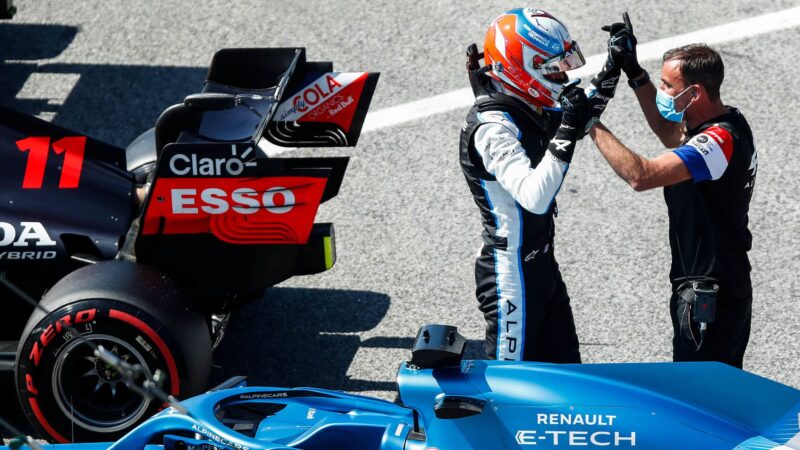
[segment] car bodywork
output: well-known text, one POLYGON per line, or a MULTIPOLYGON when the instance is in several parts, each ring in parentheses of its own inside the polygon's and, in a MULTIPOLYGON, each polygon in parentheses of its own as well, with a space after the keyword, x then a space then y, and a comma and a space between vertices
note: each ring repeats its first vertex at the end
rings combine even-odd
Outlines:
MULTIPOLYGON (((0 353, 0 369, 15 369, 18 394, 29 419, 56 441, 67 442, 64 417, 86 432, 78 438, 84 440, 100 435, 114 416, 109 433, 121 433, 142 415, 125 422, 125 414, 110 405, 125 386, 110 372, 104 381, 102 364, 88 354, 77 359, 92 360, 91 369, 69 359, 80 342, 116 342, 142 363, 153 354, 152 364, 163 364, 175 394, 194 395, 206 384, 212 342, 219 343, 229 313, 245 301, 261 298, 265 289, 296 275, 315 274, 332 268, 336 259, 333 223, 314 223, 319 205, 338 195, 349 157, 275 157, 276 147, 343 147, 356 145, 379 76, 375 72, 334 72, 332 62, 307 61, 304 48, 221 49, 214 55, 202 91, 163 111, 153 129, 124 149, 0 106, 0 274, 7 289, 0 288, 0 296, 5 312, 0 319, 2 338, 21 340, 16 353, 0 353), (115 324, 130 326, 148 336, 150 344, 135 335, 115 336, 115 324), (93 320, 77 321, 78 304, 92 312, 93 320), (51 365, 69 385, 48 379, 51 365), (38 311, 21 300, 42 298, 38 311), (122 322, 114 304, 130 308, 122 322), (191 316, 193 326, 177 326, 191 316), (84 411, 70 403, 79 398, 84 411)), ((144 411, 129 405, 125 411, 144 411)))
MULTIPOLYGON (((183 402, 186 413, 171 408, 163 411, 115 443, 84 444, 72 447, 78 450, 136 448, 163 449, 193 448, 256 449, 442 450, 451 449, 555 449, 568 447, 669 449, 680 448, 725 449, 800 449, 800 391, 720 363, 553 364, 529 362, 458 360, 438 360, 424 368, 416 365, 426 359, 414 357, 401 365, 398 374, 399 404, 340 392, 307 388, 290 389, 246 387, 242 379, 231 380, 227 385, 183 402)), ((435 344, 446 351, 447 344, 435 344)))
POLYGON ((327 265, 303 265, 308 243, 332 231, 330 225, 312 226, 317 206, 337 195, 349 158, 268 158, 263 146, 316 147, 356 145, 379 74, 334 72, 331 62, 306 62, 304 48, 224 49, 215 53, 202 94, 164 111, 153 137, 127 151, 7 108, 0 108, 0 220, 0 269, 10 280, 25 279, 41 291, 82 264, 114 258, 124 244, 134 218, 141 217, 143 226, 134 232, 137 261, 164 268, 189 282, 201 281, 215 269, 245 270, 242 257, 253 258, 248 276, 235 277, 223 291, 227 293, 269 287, 293 275, 329 269, 333 255, 329 254, 327 265), (285 190, 269 194, 268 202, 284 202, 297 191, 300 201, 292 207, 264 205, 263 198, 251 200, 251 190, 241 192, 236 203, 229 197, 228 206, 174 209, 168 194, 165 207, 160 197, 177 189, 196 189, 199 198, 177 197, 184 202, 210 198, 220 204, 218 189, 247 188, 250 182, 269 190, 286 183, 285 190), (158 160, 158 168, 152 182, 154 195, 149 195, 140 209, 134 189, 146 181, 146 171, 158 160), (214 94, 239 97, 235 104, 219 106, 207 101, 214 94), (276 225, 262 230, 249 222, 276 225), (171 251, 159 251, 167 240, 171 251), (215 189, 203 197, 203 189, 215 189))

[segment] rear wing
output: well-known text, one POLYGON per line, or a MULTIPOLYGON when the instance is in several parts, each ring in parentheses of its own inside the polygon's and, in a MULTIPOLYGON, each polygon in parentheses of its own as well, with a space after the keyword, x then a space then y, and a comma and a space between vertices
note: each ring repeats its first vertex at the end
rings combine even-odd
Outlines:
POLYGON ((294 147, 356 146, 379 74, 364 72, 334 72, 332 62, 306 62, 304 48, 221 49, 214 55, 203 91, 164 111, 157 121, 155 132, 157 165, 141 217, 135 248, 137 259, 165 271, 183 284, 210 295, 260 290, 298 274, 316 273, 331 268, 335 260, 333 225, 313 222, 319 205, 337 195, 349 158, 272 158, 262 151, 262 138, 275 145, 294 147))
POLYGON ((222 49, 214 54, 202 94, 193 97, 211 99, 228 97, 232 99, 230 104, 192 104, 188 101, 165 111, 156 128, 157 151, 172 142, 259 142, 262 138, 277 146, 290 147, 356 146, 380 74, 367 72, 334 72, 332 62, 308 62, 303 48, 251 48, 246 49, 222 49))
POLYGON ((163 151, 143 211, 136 241, 136 256, 139 261, 164 271, 183 284, 208 295, 224 295, 236 292, 254 292, 276 284, 294 275, 312 273, 329 269, 335 259, 332 248, 332 224, 314 224, 319 204, 337 194, 348 161, 348 157, 306 158, 269 158, 251 144, 233 144, 215 143, 169 144, 163 151))

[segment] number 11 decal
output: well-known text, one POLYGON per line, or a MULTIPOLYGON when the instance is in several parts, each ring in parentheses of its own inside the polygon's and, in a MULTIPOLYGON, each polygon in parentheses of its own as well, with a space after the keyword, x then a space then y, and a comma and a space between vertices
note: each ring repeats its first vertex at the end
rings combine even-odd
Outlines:
MULTIPOLYGON (((61 174, 58 189, 73 189, 79 186, 86 142, 86 136, 64 137, 52 143, 53 150, 57 155, 65 154, 61 170, 61 174)), ((29 137, 15 142, 21 152, 28 152, 28 160, 22 184, 22 189, 41 189, 43 182, 47 160, 50 148, 50 137, 29 137)))

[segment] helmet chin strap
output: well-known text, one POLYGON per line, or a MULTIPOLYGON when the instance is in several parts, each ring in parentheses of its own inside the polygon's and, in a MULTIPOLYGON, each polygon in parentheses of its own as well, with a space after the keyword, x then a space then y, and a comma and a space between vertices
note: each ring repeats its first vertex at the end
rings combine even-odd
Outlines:
POLYGON ((503 94, 510 95, 522 101, 530 107, 534 111, 538 114, 541 114, 545 108, 539 105, 534 104, 527 98, 528 96, 522 94, 520 90, 497 78, 496 79, 493 75, 492 80, 494 84, 494 88, 503 94))
MULTIPOLYGON (((581 78, 577 78, 570 80, 563 84, 559 93, 559 99, 562 92, 569 87, 579 85, 581 82, 581 78)), ((546 107, 543 109, 551 111, 558 111, 558 112, 562 111, 560 103, 558 100, 555 106, 550 108, 546 107)))
POLYGON ((502 84, 504 88, 519 97, 527 103, 539 113, 543 105, 535 104, 529 99, 533 97, 529 92, 523 92, 519 89, 515 87, 503 82, 502 84))

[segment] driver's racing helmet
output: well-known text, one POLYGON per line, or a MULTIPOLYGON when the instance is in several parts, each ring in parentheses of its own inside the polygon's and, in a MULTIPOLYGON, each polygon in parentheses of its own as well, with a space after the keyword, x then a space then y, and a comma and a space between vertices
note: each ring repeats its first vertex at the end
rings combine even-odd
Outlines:
POLYGON ((531 8, 518 8, 506 12, 493 21, 486 33, 484 45, 484 55, 486 66, 491 65, 492 69, 488 73, 512 92, 535 106, 546 107, 555 107, 564 84, 569 80, 565 72, 585 65, 585 60, 576 42, 571 39, 568 31, 562 22, 543 10, 531 8))

